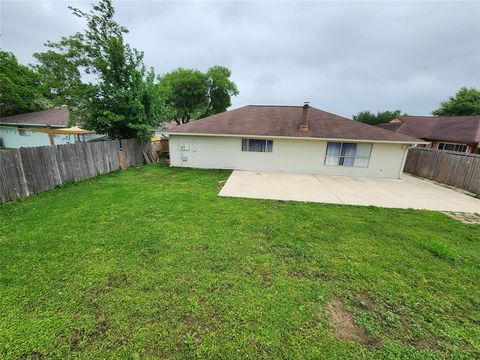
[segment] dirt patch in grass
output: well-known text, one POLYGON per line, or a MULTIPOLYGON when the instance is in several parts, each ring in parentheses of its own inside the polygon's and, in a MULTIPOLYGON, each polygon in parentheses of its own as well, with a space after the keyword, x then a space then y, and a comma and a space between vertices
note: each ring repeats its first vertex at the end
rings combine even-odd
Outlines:
POLYGON ((290 274, 292 277, 302 279, 306 279, 318 281, 329 281, 333 279, 333 277, 329 274, 323 271, 312 269, 314 270, 309 269, 305 270, 306 269, 294 269, 290 274))
POLYGON ((359 302, 363 309, 370 311, 374 311, 376 308, 376 306, 368 294, 362 292, 357 295, 359 302))
POLYGON ((198 332, 204 330, 208 332, 209 330, 208 326, 203 330, 202 326, 196 318, 192 316, 188 315, 181 316, 181 322, 185 325, 187 329, 186 333, 182 334, 181 339, 182 343, 189 349, 197 349, 201 342, 201 334, 198 332))
POLYGON ((107 283, 107 287, 112 288, 118 288, 122 286, 123 285, 127 285, 128 283, 128 278, 126 274, 124 273, 121 273, 117 274, 111 274, 108 278, 107 283))
POLYGON ((355 324, 353 316, 346 310, 340 299, 336 298, 327 302, 326 306, 327 314, 334 329, 333 335, 339 339, 347 341, 353 340, 369 346, 372 342, 367 335, 363 327, 355 324))
POLYGON ((33 352, 26 353, 21 355, 20 358, 20 359, 24 360, 22 359, 45 359, 48 357, 42 353, 38 351, 31 351, 33 352))
POLYGON ((93 312, 97 322, 95 327, 92 331, 87 331, 84 329, 78 329, 74 331, 70 339, 70 347, 72 352, 82 351, 86 348, 90 347, 95 341, 96 339, 103 338, 110 327, 107 314, 103 310, 99 300, 113 289, 119 288, 128 284, 128 276, 124 273, 114 273, 109 275, 104 285, 93 289, 86 299, 86 302, 93 312))
POLYGON ((75 331, 71 337, 70 342, 70 347, 72 352, 82 351, 83 349, 87 348, 92 345, 95 340, 103 337, 106 332, 108 331, 109 327, 108 321, 104 319, 99 321, 96 326, 94 330, 90 332, 86 332, 85 330, 79 330, 75 331))
POLYGON ((190 350, 194 350, 198 348, 202 341, 202 337, 207 334, 211 332, 216 332, 220 327, 217 314, 212 309, 208 310, 206 309, 202 316, 198 315, 186 314, 180 317, 180 321, 184 324, 186 331, 181 335, 180 339, 183 344, 186 348, 190 350))
POLYGON ((411 345, 420 350, 431 349, 435 348, 435 343, 433 340, 419 339, 411 343, 411 345))
POLYGON ((273 284, 274 281, 272 277, 268 271, 262 270, 259 272, 259 276, 261 280, 263 285, 268 288, 270 288, 273 284))

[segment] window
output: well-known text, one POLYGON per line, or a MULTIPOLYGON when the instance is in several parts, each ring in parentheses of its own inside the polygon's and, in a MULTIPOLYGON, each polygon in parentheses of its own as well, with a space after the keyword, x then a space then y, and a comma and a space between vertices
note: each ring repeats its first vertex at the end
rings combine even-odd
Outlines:
POLYGON ((372 144, 362 143, 337 143, 329 142, 327 145, 327 149, 325 159, 325 165, 330 166, 338 166, 361 167, 368 167, 372 144))
POLYGON ((31 132, 28 130, 23 129, 19 128, 18 131, 20 136, 30 136, 31 132))
POLYGON ((256 139, 242 139, 242 144, 241 151, 260 152, 272 152, 273 142, 272 140, 256 139))
POLYGON ((463 144, 451 143, 439 143, 438 146, 438 150, 442 150, 458 152, 466 152, 467 148, 467 145, 463 144))

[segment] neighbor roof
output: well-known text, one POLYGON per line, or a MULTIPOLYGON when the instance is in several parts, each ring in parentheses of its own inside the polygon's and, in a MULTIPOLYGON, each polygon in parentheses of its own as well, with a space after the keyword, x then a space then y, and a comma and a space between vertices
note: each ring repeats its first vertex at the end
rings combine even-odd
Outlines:
POLYGON ((63 126, 67 126, 68 121, 69 117, 69 109, 65 106, 45 110, 0 118, 0 124, 9 124, 42 125, 63 126))
POLYGON ((169 133, 174 134, 237 135, 248 136, 285 137, 336 139, 384 141, 389 142, 417 143, 423 141, 413 137, 396 133, 349 119, 311 107, 308 112, 308 131, 302 132, 298 130, 303 121, 303 106, 281 106, 249 105, 237 109, 217 114, 173 128, 169 133))
POLYGON ((466 143, 480 143, 480 115, 475 116, 442 117, 424 116, 399 116, 394 120, 398 122, 379 124, 378 127, 394 131, 398 133, 428 140, 437 140, 452 141, 466 143))

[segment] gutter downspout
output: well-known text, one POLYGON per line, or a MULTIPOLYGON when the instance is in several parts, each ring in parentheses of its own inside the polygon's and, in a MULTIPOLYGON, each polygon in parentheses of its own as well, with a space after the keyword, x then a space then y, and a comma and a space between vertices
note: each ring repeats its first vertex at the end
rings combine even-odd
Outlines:
POLYGON ((409 146, 403 146, 404 150, 403 158, 402 161, 400 169, 398 174, 398 178, 401 179, 401 176, 403 172, 406 161, 407 156, 408 154, 408 150, 415 147, 415 145, 411 145, 409 146))

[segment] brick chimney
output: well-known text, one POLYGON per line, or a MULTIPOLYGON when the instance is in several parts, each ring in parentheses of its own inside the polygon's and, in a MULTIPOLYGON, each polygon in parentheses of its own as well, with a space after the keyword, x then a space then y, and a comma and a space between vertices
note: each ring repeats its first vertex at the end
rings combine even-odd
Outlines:
POLYGON ((298 130, 301 132, 307 132, 309 131, 308 124, 308 118, 309 102, 304 102, 303 108, 302 121, 301 125, 300 125, 298 130))

